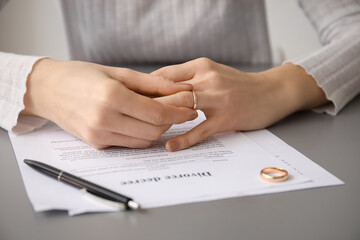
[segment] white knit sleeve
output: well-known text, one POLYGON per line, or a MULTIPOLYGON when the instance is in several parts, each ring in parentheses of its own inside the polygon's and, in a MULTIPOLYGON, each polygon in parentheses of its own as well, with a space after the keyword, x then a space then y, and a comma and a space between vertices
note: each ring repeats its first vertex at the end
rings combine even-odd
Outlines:
POLYGON ((316 29, 324 46, 317 51, 310 54, 291 61, 293 63, 300 66, 317 81, 318 85, 322 88, 325 93, 327 98, 331 103, 313 110, 327 113, 335 116, 344 106, 360 92, 360 0, 319 0, 315 1, 307 0, 299 0, 300 5, 316 29))
POLYGON ((23 133, 31 131, 42 126, 47 121, 37 117, 23 116, 18 114, 25 108, 23 101, 26 90, 26 82, 28 77, 32 70, 34 65, 42 57, 29 56, 25 56, 8 53, 0 52, 0 127, 15 133, 23 133))

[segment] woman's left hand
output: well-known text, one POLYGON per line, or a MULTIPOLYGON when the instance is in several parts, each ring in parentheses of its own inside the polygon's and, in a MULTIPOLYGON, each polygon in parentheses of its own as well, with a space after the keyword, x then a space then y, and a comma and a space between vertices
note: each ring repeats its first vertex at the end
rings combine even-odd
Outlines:
MULTIPOLYGON (((182 81, 191 84, 197 97, 197 108, 205 112, 206 120, 188 132, 169 140, 166 144, 166 148, 170 151, 185 149, 203 140, 212 134, 236 130, 244 131, 261 129, 271 125, 288 115, 298 110, 315 107, 323 104, 327 101, 323 92, 317 85, 313 78, 307 74, 302 68, 289 63, 283 65, 264 72, 254 73, 246 73, 238 70, 212 61, 206 58, 200 58, 182 64, 165 67, 151 73, 176 82, 182 81)), ((158 98, 160 102, 177 106, 187 106, 191 108, 195 105, 187 95, 193 95, 189 90, 169 96, 158 98)))

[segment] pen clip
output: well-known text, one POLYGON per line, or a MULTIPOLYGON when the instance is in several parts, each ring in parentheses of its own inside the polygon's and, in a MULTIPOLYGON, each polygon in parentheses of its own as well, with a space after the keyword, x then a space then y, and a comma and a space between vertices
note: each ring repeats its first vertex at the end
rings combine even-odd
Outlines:
POLYGON ((126 210, 126 207, 124 203, 121 203, 113 201, 108 200, 100 197, 89 192, 84 188, 83 188, 79 190, 81 191, 80 192, 86 196, 98 202, 111 207, 115 208, 120 211, 126 210))

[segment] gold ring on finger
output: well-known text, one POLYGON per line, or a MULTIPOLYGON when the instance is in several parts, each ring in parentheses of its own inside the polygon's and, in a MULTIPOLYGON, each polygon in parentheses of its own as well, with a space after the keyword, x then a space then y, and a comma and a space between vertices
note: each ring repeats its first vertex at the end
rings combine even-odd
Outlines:
POLYGON ((192 92, 193 96, 193 100, 194 104, 193 105, 193 109, 196 110, 197 106, 197 96, 194 90, 192 92))

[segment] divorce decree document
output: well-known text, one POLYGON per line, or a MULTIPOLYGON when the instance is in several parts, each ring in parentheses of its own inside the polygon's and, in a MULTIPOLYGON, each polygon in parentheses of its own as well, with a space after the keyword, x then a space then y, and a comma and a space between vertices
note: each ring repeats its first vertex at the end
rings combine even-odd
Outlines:
MULTIPOLYGON (((312 175, 302 170, 301 162, 293 163, 287 158, 293 157, 288 151, 285 160, 280 151, 272 152, 263 147, 256 139, 261 138, 262 133, 267 136, 267 141, 272 138, 279 139, 265 130, 258 131, 249 135, 241 132, 234 132, 212 136, 201 143, 183 151, 169 152, 165 149, 165 143, 168 139, 186 132, 205 118, 203 116, 194 121, 172 127, 158 140, 154 142, 150 148, 144 149, 134 149, 119 147, 113 147, 101 150, 97 150, 78 139, 70 135, 53 123, 49 122, 39 130, 23 135, 18 135, 9 134, 11 139, 29 198, 35 210, 40 211, 54 209, 68 210, 70 214, 75 214, 94 211, 115 211, 113 207, 97 202, 85 196, 78 190, 41 174, 32 169, 23 163, 24 158, 43 162, 95 183, 103 186, 132 198, 144 208, 158 207, 171 205, 249 195, 249 193, 259 194, 263 191, 267 193, 276 192, 276 188, 282 191, 295 189, 302 184, 313 182, 312 175), (286 181, 278 183, 265 182, 260 176, 260 171, 267 167, 275 167, 287 169, 289 177, 286 181)), ((341 181, 314 163, 314 168, 323 173, 328 180, 327 184, 341 184, 341 181)), ((304 170, 312 162, 303 155, 298 153, 297 158, 304 158, 304 170)))

